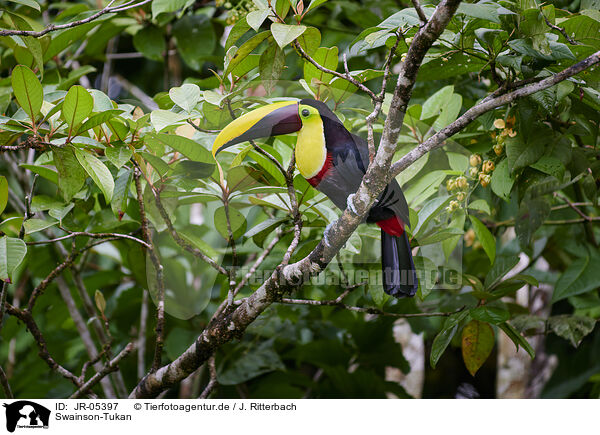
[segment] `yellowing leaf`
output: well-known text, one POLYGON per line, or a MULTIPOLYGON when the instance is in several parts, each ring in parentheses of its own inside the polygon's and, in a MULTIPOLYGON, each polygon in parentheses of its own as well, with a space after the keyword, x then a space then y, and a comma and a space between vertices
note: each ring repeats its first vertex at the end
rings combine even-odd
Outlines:
POLYGON ((464 327, 462 334, 462 354, 465 365, 469 372, 474 376, 484 363, 491 353, 495 342, 495 336, 492 327, 487 323, 482 322, 478 320, 473 320, 464 327))

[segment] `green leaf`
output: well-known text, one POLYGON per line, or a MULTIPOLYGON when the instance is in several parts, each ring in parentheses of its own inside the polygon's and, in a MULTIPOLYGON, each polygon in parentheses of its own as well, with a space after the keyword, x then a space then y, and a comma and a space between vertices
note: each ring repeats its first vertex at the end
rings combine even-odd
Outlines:
POLYGON ((268 93, 272 92, 285 66, 285 59, 282 48, 275 44, 270 44, 265 51, 261 54, 259 62, 259 70, 260 76, 263 81, 263 84, 268 93))
POLYGON ((201 145, 190 139, 178 135, 170 134, 159 133, 146 136, 146 140, 151 141, 155 141, 162 146, 168 146, 174 150, 179 152, 189 159, 193 161, 207 163, 215 165, 215 161, 211 153, 201 145))
POLYGON ((270 372, 276 370, 284 370, 285 368, 273 346, 272 340, 267 340, 257 346, 254 346, 239 356, 225 368, 218 371, 218 383, 224 385, 236 385, 270 372))
POLYGON ((461 312, 450 315, 445 321, 441 331, 438 333, 434 339, 430 356, 430 363, 433 369, 436 367, 437 363, 458 330, 459 324, 467 317, 468 313, 467 311, 461 311, 461 312))
POLYGON ((37 10, 37 11, 41 11, 40 6, 35 0, 8 0, 11 1, 11 2, 21 4, 37 10))
POLYGON ((202 97, 200 89, 197 85, 193 84, 184 84, 180 87, 175 87, 170 89, 169 94, 172 101, 187 112, 191 112, 194 107, 199 103, 202 97))
POLYGON ((63 117, 69 126, 69 134, 71 134, 74 128, 77 126, 92 113, 94 102, 92 97, 86 89, 81 86, 76 85, 69 90, 63 102, 62 109, 62 113, 63 117))
POLYGON ((508 201, 515 180, 511 177, 508 163, 508 159, 504 159, 499 163, 494 171, 493 171, 491 179, 491 188, 494 193, 501 198, 508 201))
POLYGON ((288 217, 282 218, 271 218, 259 223, 252 226, 244 235, 245 238, 249 238, 252 237, 254 242, 260 247, 262 248, 264 244, 265 239, 277 228, 287 221, 288 217))
POLYGON ((166 51, 166 45, 165 38, 160 28, 150 25, 139 30, 133 37, 133 44, 136 50, 142 53, 146 58, 160 62, 164 61, 164 54, 166 51))
POLYGON ((593 251, 592 254, 575 260, 571 263, 557 281, 552 298, 552 302, 554 303, 568 297, 585 293, 598 287, 598 272, 600 269, 600 255, 597 251, 593 251))
POLYGON ((58 186, 58 177, 57 172, 50 168, 45 166, 39 165, 24 164, 20 164, 20 167, 31 170, 33 172, 45 178, 58 186))
POLYGON ((130 170, 121 170, 115 181, 115 186, 113 192, 113 196, 111 202, 111 207, 113 212, 116 216, 120 218, 123 214, 127 207, 127 202, 129 187, 132 181, 133 176, 133 172, 130 170))
POLYGON ((159 157, 147 152, 140 152, 139 154, 153 167, 161 178, 169 171, 169 164, 159 157))
POLYGON ((189 0, 152 0, 152 17, 155 18, 160 14, 163 13, 173 12, 178 10, 184 7, 189 0))
POLYGON ((368 285, 368 292, 376 306, 381 309, 390 298, 390 296, 383 291, 383 286, 379 285, 368 285))
POLYGON ((435 287, 439 277, 438 268, 436 264, 429 258, 421 256, 414 256, 414 263, 417 271, 418 281, 418 287, 417 294, 420 299, 423 300, 428 296, 435 287))
POLYGON ((538 135, 533 135, 527 143, 524 142, 521 135, 518 135, 514 138, 506 138, 506 152, 508 159, 508 167, 511 168, 513 173, 518 169, 525 167, 534 163, 543 155, 545 148, 546 142, 551 134, 547 131, 540 131, 538 135))
POLYGON ((8 200, 8 183, 6 177, 2 176, 0 176, 0 215, 5 210, 8 200))
POLYGON ((12 280, 13 272, 22 262, 27 252, 27 246, 23 240, 16 238, 11 238, 3 235, 0 239, 0 280, 7 281, 12 280))
POLYGON ((422 120, 430 118, 439 114, 445 105, 449 103, 452 97, 454 89, 455 88, 451 85, 444 87, 429 97, 423 104, 420 119, 422 120))
POLYGON ((163 130, 167 127, 171 127, 182 124, 182 123, 187 117, 187 115, 183 113, 176 113, 169 110, 160 109, 152 110, 150 117, 152 125, 157 132, 161 132, 163 130))
POLYGON ((225 77, 238 66, 245 59, 249 56, 251 52, 261 44, 266 38, 270 36, 270 31, 264 31, 253 36, 249 39, 243 44, 237 50, 227 65, 224 75, 225 77))
POLYGON ((95 292, 94 296, 95 304, 97 308, 103 316, 106 308, 106 301, 103 294, 98 288, 95 292))
POLYGON ((469 215, 473 228, 476 234, 478 239, 481 243, 484 250, 489 258, 492 265, 494 262, 496 251, 496 242, 494 237, 484 224, 480 220, 473 216, 469 215))
POLYGON ((533 360, 535 356, 535 352, 529 343, 513 326, 506 322, 499 324, 499 326, 513 342, 518 350, 519 346, 523 347, 533 360))
POLYGON ((114 181, 111 173, 105 165, 96 157, 88 151, 78 149, 74 149, 78 161, 95 183, 101 190, 105 197, 106 202, 110 203, 112 198, 114 187, 114 181))
MULTIPOLYGON (((335 46, 330 48, 325 47, 321 47, 316 50, 312 56, 315 61, 320 65, 331 70, 336 70, 338 63, 338 48, 335 46)), ((304 67, 304 78, 309 85, 314 86, 316 81, 317 88, 320 88, 319 84, 323 83, 326 84, 330 82, 334 75, 321 71, 309 62, 305 62, 304 67)))
POLYGON ((93 115, 80 126, 75 134, 78 135, 87 131, 110 120, 124 111, 117 109, 110 109, 93 115))
POLYGON ((227 53, 231 47, 248 31, 250 27, 247 22, 247 21, 242 19, 237 21, 232 28, 229 34, 224 48, 227 53))
POLYGON ((484 283, 485 283, 485 288, 489 290, 493 289, 495 285, 497 285, 506 274, 517 265, 519 261, 519 257, 516 255, 509 256, 507 255, 501 255, 496 257, 491 269, 486 275, 484 283))
POLYGON ((105 154, 107 158, 115 167, 120 168, 132 158, 133 152, 128 145, 124 144, 115 144, 115 146, 105 148, 105 154))
POLYGON ((173 27, 173 35, 176 41, 179 53, 187 65, 191 68, 197 71, 201 70, 206 57, 212 55, 214 49, 217 43, 217 39, 210 18, 205 15, 185 15, 184 17, 176 21, 173 27))
POLYGON ((315 9, 316 8, 324 3, 328 1, 329 0, 312 0, 307 8, 305 13, 315 9))
POLYGON ((550 317, 548 323, 551 330, 557 335, 571 342, 573 347, 577 348, 585 336, 591 333, 595 326, 596 320, 591 318, 582 316, 559 315, 550 317))
POLYGON ((54 219, 52 220, 48 220, 32 218, 33 219, 29 219, 22 224, 25 230, 25 234, 31 234, 45 229, 53 226, 59 223, 59 221, 54 219))
POLYGON ((308 55, 312 55, 319 47, 321 42, 321 34, 319 30, 315 27, 307 27, 303 34, 297 38, 298 42, 301 47, 308 55))
POLYGON ((275 22, 271 24, 271 32, 273 37, 281 49, 289 44, 301 35, 303 34, 307 27, 303 25, 290 25, 275 22))
MULTIPOLYGON (((245 216, 232 206, 228 206, 229 223, 234 240, 242 236, 246 231, 247 224, 245 216)), ((229 234, 227 214, 224 205, 215 211, 214 218, 214 226, 224 239, 229 241, 229 234)))
POLYGON ((54 161, 58 174, 58 185, 63 194, 64 200, 69 202, 77 192, 78 193, 84 185, 86 177, 86 173, 77 159, 71 146, 64 147, 52 147, 54 161))
POLYGON ((478 199, 474 201, 469 203, 468 206, 469 209, 474 210, 480 211, 486 214, 491 215, 491 211, 489 203, 486 200, 482 199, 478 199))
POLYGON ((201 231, 199 231, 200 227, 193 225, 191 225, 181 230, 178 231, 180 235, 211 258, 217 261, 220 257, 218 253, 210 244, 203 240, 203 235, 201 231))
POLYGON ((17 65, 13 70, 11 77, 11 82, 13 89, 13 91, 18 103, 29 116, 32 122, 34 122, 41 109, 43 100, 43 88, 36 75, 28 67, 21 65, 17 65))
POLYGON ((194 179, 201 179, 210 177, 213 173, 215 169, 215 165, 211 163, 197 162, 185 160, 181 160, 175 167, 172 176, 182 176, 194 179))
POLYGON ((471 310, 470 314, 472 318, 480 321, 495 324, 499 324, 509 320, 510 314, 508 311, 501 308, 487 306, 486 304, 471 310))
POLYGON ((495 336, 492 327, 487 323, 477 320, 472 320, 463 328, 462 335, 462 343, 461 343, 463 359, 466 367, 473 377, 485 362, 491 353, 495 343, 495 336))
POLYGON ((519 207, 519 212, 515 224, 515 230, 522 248, 530 245, 533 239, 533 235, 542 224, 551 212, 551 208, 550 199, 543 197, 527 198, 522 201, 519 207))
POLYGON ((477 3, 461 3, 456 13, 461 13, 471 17, 478 18, 494 22, 495 23, 500 23, 500 14, 514 14, 514 13, 500 6, 496 3, 492 2, 481 1, 477 3))
POLYGON ((249 12, 246 16, 246 22, 254 31, 258 32, 261 26, 270 13, 270 9, 268 7, 264 8, 249 12))

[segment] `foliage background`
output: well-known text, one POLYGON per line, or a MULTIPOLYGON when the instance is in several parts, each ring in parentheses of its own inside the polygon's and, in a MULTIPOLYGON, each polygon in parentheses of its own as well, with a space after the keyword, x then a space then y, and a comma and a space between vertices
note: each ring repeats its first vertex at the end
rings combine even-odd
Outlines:
MULTIPOLYGON (((164 267, 167 303, 162 364, 172 361, 192 343, 228 294, 228 279, 174 243, 146 180, 160 188, 163 208, 186 243, 229 266, 251 264, 276 236, 278 240, 259 270, 272 271, 293 241, 294 220, 284 177, 270 160, 248 147, 237 157, 232 153, 221 161, 229 190, 223 194, 210 150, 215 133, 251 104, 267 100, 263 87, 277 95, 329 99, 352 130, 366 135, 365 118, 371 107, 360 98, 348 99, 357 88, 308 64, 290 43, 296 34, 303 49, 325 68, 344 71, 343 52, 355 77, 377 93, 389 49, 393 49, 392 71, 402 59, 420 22, 411 5, 398 1, 317 1, 304 5, 280 0, 272 5, 290 27, 273 28, 267 2, 154 0, 150 3, 38 38, 0 36, 0 141, 5 147, 0 158, 1 262, 7 302, 23 308, 57 266, 94 240, 89 233, 116 233, 145 238, 134 179, 134 165, 142 171, 143 198, 164 267), (88 233, 52 243, 39 243, 75 232, 88 233), (37 108, 35 94, 43 86, 43 102, 37 108), (23 223, 28 205, 33 214, 23 223)), ((600 182, 598 68, 593 68, 558 85, 484 115, 451 140, 444 151, 431 152, 400 175, 414 215, 413 228, 416 244, 459 254, 464 281, 459 289, 421 287, 417 299, 389 300, 376 286, 355 288, 343 301, 349 307, 372 307, 372 315, 334 305, 274 304, 242 336, 216 350, 217 387, 211 397, 289 398, 408 397, 408 393, 390 375, 390 366, 410 375, 411 367, 394 335, 394 323, 406 314, 437 312, 444 316, 407 317, 413 334, 421 334, 428 361, 419 396, 454 397, 464 383, 472 384, 482 397, 502 396, 499 379, 504 355, 516 358, 502 341, 506 335, 536 358, 515 376, 523 386, 519 397, 598 397, 600 393, 600 349, 598 279, 598 189, 600 182), (543 373, 541 386, 530 385, 543 373)), ((600 17, 598 0, 555 1, 543 5, 527 0, 463 4, 421 68, 400 139, 399 157, 447 124, 501 85, 556 73, 600 49, 600 17)), ((151 365, 155 337, 154 304, 158 287, 155 270, 140 243, 122 237, 87 250, 43 289, 32 313, 54 360, 75 374, 91 359, 89 341, 105 361, 134 341, 138 351, 124 358, 109 379, 118 396, 131 391, 151 365)), ((50 370, 36 350, 36 340, 16 315, 5 315, 1 331, 0 360, 15 397, 65 397, 73 393, 73 383, 50 370)), ((103 6, 100 2, 3 1, 2 28, 40 31, 45 26, 84 19, 103 6)), ((324 226, 338 214, 331 204, 297 175, 294 180, 303 221, 302 237, 291 261, 305 257, 321 238, 324 226)), ((360 252, 375 250, 376 231, 361 227, 342 252, 341 262, 350 274, 360 252)), ((166 397, 198 397, 212 377, 206 364, 166 397)), ((341 292, 339 285, 306 285, 297 298, 333 301, 341 292)), ((265 148, 287 169, 293 138, 272 140, 265 148)), ((420 251, 419 268, 429 270, 437 264, 420 251)), ((107 395, 105 384, 93 387, 94 394, 107 395)), ((238 296, 247 296, 256 286, 245 286, 238 296)), ((331 264, 332 272, 343 278, 339 265, 331 264)))

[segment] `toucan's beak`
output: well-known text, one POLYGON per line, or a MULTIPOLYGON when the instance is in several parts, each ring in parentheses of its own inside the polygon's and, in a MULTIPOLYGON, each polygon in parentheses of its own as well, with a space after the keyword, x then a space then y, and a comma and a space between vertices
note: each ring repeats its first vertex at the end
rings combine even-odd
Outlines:
POLYGON ((214 156, 224 149, 230 146, 254 139, 262 138, 291 133, 299 131, 302 125, 298 111, 298 101, 283 101, 264 106, 247 113, 228 124, 219 134, 214 142, 212 152, 214 156))

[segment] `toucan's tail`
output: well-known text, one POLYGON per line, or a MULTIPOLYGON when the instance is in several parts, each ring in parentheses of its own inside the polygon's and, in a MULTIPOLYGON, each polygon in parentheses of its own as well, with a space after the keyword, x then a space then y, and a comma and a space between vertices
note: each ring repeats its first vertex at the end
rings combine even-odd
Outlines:
POLYGON ((400 236, 396 236, 389 234, 382 229, 381 234, 382 270, 383 270, 383 288, 386 293, 398 298, 415 296, 418 286, 418 281, 409 242, 405 232, 400 236))

